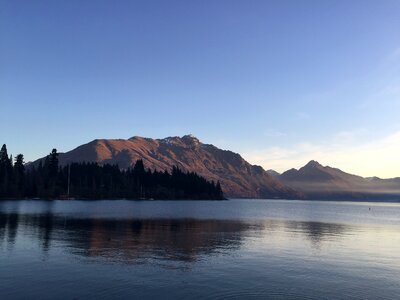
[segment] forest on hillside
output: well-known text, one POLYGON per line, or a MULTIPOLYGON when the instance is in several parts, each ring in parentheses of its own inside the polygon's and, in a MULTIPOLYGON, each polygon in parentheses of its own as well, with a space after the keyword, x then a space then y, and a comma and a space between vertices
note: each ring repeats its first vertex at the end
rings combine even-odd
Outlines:
POLYGON ((6 145, 3 145, 0 151, 0 199, 38 198, 43 199, 158 199, 223 200, 224 196, 219 182, 209 181, 193 172, 184 172, 177 167, 173 167, 171 171, 166 171, 146 170, 142 160, 136 161, 134 167, 123 171, 116 165, 99 165, 95 163, 73 163, 63 166, 59 165, 57 149, 53 149, 49 155, 36 166, 32 165, 27 167, 24 162, 23 154, 18 154, 14 159, 8 155, 6 145))

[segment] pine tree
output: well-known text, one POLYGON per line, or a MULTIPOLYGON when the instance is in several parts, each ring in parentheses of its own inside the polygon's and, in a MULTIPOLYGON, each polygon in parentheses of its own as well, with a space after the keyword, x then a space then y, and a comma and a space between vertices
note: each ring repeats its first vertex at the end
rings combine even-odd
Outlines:
POLYGON ((24 158, 22 154, 18 154, 15 159, 15 162, 13 167, 14 173, 15 182, 18 196, 23 196, 25 187, 25 173, 24 158))
POLYGON ((7 194, 10 192, 12 180, 12 162, 11 162, 7 152, 7 148, 5 144, 4 143, 2 147, 0 150, 0 197, 8 196, 7 194))
POLYGON ((218 199, 222 199, 224 198, 223 193, 220 182, 219 180, 216 185, 216 197, 218 197, 218 199))
POLYGON ((58 192, 58 188, 59 188, 57 184, 58 174, 58 154, 56 149, 53 149, 51 153, 45 158, 42 175, 43 179, 45 195, 44 196, 48 198, 51 198, 56 196, 58 192))
POLYGON ((145 170, 143 160, 139 159, 141 160, 137 160, 134 167, 133 172, 140 176, 141 174, 142 176, 145 172, 145 170))
POLYGON ((49 166, 48 164, 49 171, 49 175, 52 177, 56 176, 58 171, 58 164, 59 166, 58 155, 60 154, 58 154, 56 149, 53 149, 49 156, 49 161, 48 159, 49 166))
POLYGON ((8 156, 6 145, 0 149, 0 198, 19 198, 23 197, 55 199, 67 194, 69 167, 71 171, 70 186, 71 197, 85 199, 119 199, 123 198, 132 199, 152 198, 157 199, 224 199, 220 183, 211 182, 193 172, 184 172, 175 165, 170 173, 166 170, 162 172, 145 169, 143 161, 139 160, 135 163, 134 167, 127 170, 122 170, 116 165, 99 165, 95 163, 74 163, 69 166, 59 167, 58 153, 55 148, 43 161, 39 161, 38 167, 32 166, 25 170, 23 154, 16 155, 14 165, 10 160, 12 156, 8 156))

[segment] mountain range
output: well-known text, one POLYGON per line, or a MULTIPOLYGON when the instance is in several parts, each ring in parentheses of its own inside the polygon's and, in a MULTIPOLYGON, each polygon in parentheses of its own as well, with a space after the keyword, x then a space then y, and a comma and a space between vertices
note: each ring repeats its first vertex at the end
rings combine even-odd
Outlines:
MULTIPOLYGON (((202 143, 195 137, 191 135, 186 135, 182 137, 169 137, 162 139, 154 139, 135 136, 128 139, 97 139, 65 153, 60 153, 59 158, 60 165, 65 165, 72 162, 95 162, 101 164, 116 164, 123 169, 131 168, 138 159, 142 159, 146 168, 160 171, 171 170, 173 166, 177 166, 184 171, 195 172, 209 180, 220 181, 225 195, 231 198, 285 198, 292 199, 302 197, 301 193, 297 192, 266 172, 262 167, 249 164, 238 154, 231 151, 222 150, 212 145, 202 143)), ((37 164, 40 160, 33 163, 37 164)))
POLYGON ((317 162, 312 160, 302 168, 298 169, 291 169, 281 174, 274 175, 277 179, 296 190, 305 194, 307 199, 337 199, 366 200, 400 200, 400 178, 382 179, 375 177, 366 178, 344 172, 339 169, 327 166, 323 166, 317 162))
MULTIPOLYGON (((177 166, 184 171, 195 172, 209 180, 220 181, 224 194, 229 198, 267 198, 290 199, 340 199, 347 200, 400 199, 400 178, 382 179, 376 177, 366 178, 346 173, 336 168, 324 167, 314 160, 298 170, 291 169, 281 174, 273 170, 265 170, 260 166, 250 164, 238 154, 228 150, 222 150, 210 144, 201 143, 194 135, 186 135, 181 137, 169 137, 161 139, 154 139, 135 136, 128 139, 97 139, 64 153, 60 153, 59 158, 60 165, 65 165, 72 162, 95 162, 101 164, 116 164, 123 169, 131 168, 138 159, 142 159, 146 168, 160 171, 171 170, 173 166, 177 166)), ((36 166, 42 158, 31 164, 36 166)))

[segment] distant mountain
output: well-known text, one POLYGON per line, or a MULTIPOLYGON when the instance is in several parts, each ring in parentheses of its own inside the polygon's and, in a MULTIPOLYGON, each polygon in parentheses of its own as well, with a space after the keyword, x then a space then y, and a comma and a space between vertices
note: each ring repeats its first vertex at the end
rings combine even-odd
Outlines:
POLYGON ((350 174, 338 169, 327 166, 323 166, 315 161, 311 161, 299 170, 291 169, 283 173, 278 177, 282 182, 295 189, 304 193, 306 198, 311 199, 365 200, 400 200, 400 178, 386 179, 381 179, 376 177, 370 178, 366 178, 350 174))
MULTIPOLYGON (((231 198, 235 197, 266 198, 286 198, 291 199, 301 197, 301 194, 288 187, 277 179, 266 172, 262 167, 250 164, 238 154, 230 151, 220 149, 210 144, 203 144, 195 137, 191 135, 186 135, 182 137, 169 137, 162 139, 154 139, 135 136, 129 139, 97 139, 78 147, 71 151, 60 154, 59 159, 61 166, 73 162, 96 162, 100 164, 117 164, 124 169, 131 167, 138 159, 142 159, 146 168, 161 170, 170 170, 174 165, 185 171, 193 171, 209 180, 220 181, 225 195, 231 198)), ((38 164, 39 160, 32 164, 38 164)))
POLYGON ((272 169, 270 169, 266 171, 268 174, 276 178, 278 178, 280 175, 281 174, 276 171, 272 169))

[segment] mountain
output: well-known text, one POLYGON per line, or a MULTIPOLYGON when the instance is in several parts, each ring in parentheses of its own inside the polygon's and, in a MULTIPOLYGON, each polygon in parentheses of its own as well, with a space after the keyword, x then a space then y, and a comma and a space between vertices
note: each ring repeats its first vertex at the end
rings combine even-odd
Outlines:
MULTIPOLYGON (((220 149, 212 145, 202 143, 195 137, 191 135, 186 135, 182 137, 169 137, 162 139, 154 139, 135 136, 126 140, 122 139, 97 139, 65 153, 60 153, 59 161, 62 166, 72 162, 95 162, 101 164, 115 164, 124 169, 131 167, 138 159, 142 159, 146 168, 157 170, 171 170, 174 165, 185 171, 195 172, 209 180, 220 181, 225 195, 231 198, 235 197, 242 198, 246 197, 253 198, 286 198, 291 199, 301 197, 301 194, 288 187, 269 174, 260 166, 252 165, 243 159, 239 154, 229 151, 220 149)), ((32 164, 38 164, 39 160, 32 164)))
POLYGON ((366 178, 350 174, 338 169, 327 166, 323 166, 317 162, 313 160, 298 170, 296 169, 291 169, 283 173, 278 177, 282 182, 295 189, 304 193, 307 199, 331 199, 354 200, 400 200, 400 178, 386 179, 381 179, 376 177, 370 178, 366 178))
POLYGON ((276 171, 272 169, 270 169, 266 171, 268 174, 276 178, 278 178, 280 175, 281 174, 276 171))

